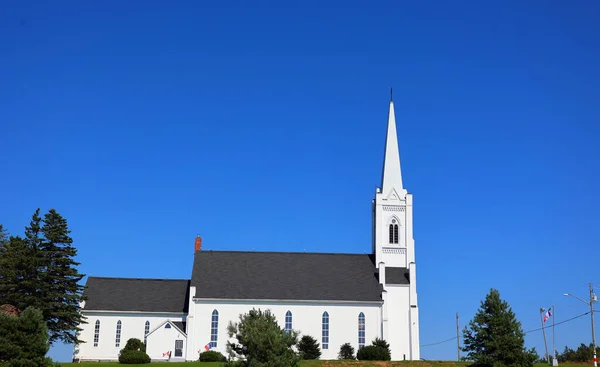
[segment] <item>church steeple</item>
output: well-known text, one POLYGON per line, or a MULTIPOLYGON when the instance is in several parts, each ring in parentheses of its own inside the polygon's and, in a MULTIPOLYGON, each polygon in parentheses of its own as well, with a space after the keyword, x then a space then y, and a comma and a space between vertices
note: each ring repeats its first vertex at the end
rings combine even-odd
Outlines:
MULTIPOLYGON (((381 191, 385 197, 394 188, 399 192, 403 190, 400 162, 395 116, 393 100, 390 100, 389 106, 389 110, 387 131, 384 162, 382 176, 381 191)), ((390 89, 390 99, 392 98, 390 89)))

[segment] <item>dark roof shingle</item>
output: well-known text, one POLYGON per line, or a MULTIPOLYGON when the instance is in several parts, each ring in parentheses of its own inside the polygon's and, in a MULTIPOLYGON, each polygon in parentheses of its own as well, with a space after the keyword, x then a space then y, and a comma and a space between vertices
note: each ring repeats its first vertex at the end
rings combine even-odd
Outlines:
POLYGON ((196 298, 229 299, 311 300, 356 301, 381 301, 382 288, 378 281, 372 255, 354 254, 319 253, 212 251, 197 251, 195 255, 191 281, 191 285, 196 287, 196 298))
POLYGON ((187 312, 189 295, 189 280, 151 279, 94 277, 88 277, 84 294, 87 298, 83 310, 126 311, 159 312, 187 312))
POLYGON ((410 284, 409 269, 405 268, 397 267, 385 267, 385 280, 386 284, 401 284, 406 285, 410 284))

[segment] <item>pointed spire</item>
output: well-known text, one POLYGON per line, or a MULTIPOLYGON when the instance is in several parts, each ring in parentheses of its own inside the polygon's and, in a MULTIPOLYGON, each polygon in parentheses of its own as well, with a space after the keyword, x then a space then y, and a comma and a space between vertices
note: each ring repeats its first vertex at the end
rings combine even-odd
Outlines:
MULTIPOLYGON (((396 125, 393 100, 390 100, 386 141, 384 163, 383 168, 381 190, 385 197, 393 187, 399 192, 403 189, 400 162, 396 125)), ((392 98, 392 91, 390 88, 390 98, 392 98)))

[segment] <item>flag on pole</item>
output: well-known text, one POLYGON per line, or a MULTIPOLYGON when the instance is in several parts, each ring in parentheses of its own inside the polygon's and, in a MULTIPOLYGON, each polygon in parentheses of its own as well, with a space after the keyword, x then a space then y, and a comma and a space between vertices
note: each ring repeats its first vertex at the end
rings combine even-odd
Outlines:
POLYGON ((552 315, 551 308, 549 308, 546 312, 543 317, 543 322, 545 323, 552 315))
POLYGON ((212 346, 212 342, 208 343, 208 344, 204 346, 205 350, 208 351, 210 350, 212 346))

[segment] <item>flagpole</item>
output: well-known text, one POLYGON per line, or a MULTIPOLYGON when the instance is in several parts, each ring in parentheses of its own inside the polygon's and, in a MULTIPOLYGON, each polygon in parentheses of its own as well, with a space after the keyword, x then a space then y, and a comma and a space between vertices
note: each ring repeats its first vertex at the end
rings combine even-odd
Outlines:
POLYGON ((556 359, 555 339, 555 328, 554 330, 555 322, 555 312, 554 305, 551 306, 552 312, 551 316, 552 318, 552 325, 553 343, 552 341, 553 349, 553 361, 552 365, 554 366, 558 366, 558 362, 556 359))
POLYGON ((543 313, 545 310, 544 308, 540 308, 540 318, 542 326, 543 335, 544 339, 546 353, 546 357, 547 363, 550 363, 549 358, 548 348, 547 343, 546 335, 544 326, 543 313))

